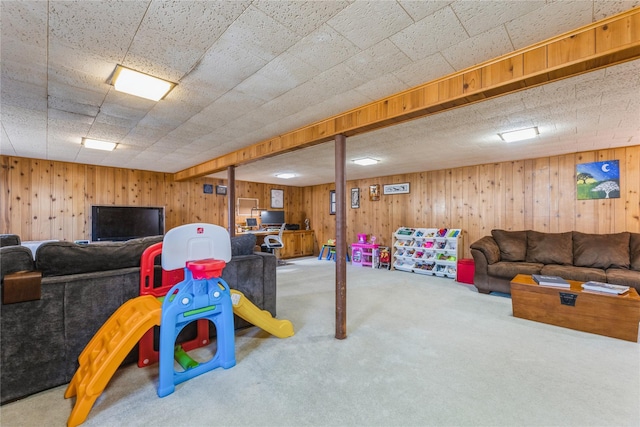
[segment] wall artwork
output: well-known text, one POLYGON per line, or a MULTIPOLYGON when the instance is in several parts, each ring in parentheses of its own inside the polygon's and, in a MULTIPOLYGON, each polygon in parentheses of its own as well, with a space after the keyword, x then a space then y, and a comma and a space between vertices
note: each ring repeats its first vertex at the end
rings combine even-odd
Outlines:
POLYGON ((394 184, 384 185, 383 190, 383 194, 387 195, 392 194, 405 194, 409 193, 410 188, 410 184, 408 183, 402 183, 398 184, 394 184))
POLYGON ((351 191, 351 209, 355 209, 360 207, 360 189, 358 188, 352 188, 351 191))
POLYGON ((620 181, 619 160, 606 161, 578 164, 576 172, 577 200, 620 198, 620 181))
POLYGON ((376 201, 380 200, 380 187, 379 183, 374 185, 370 185, 369 188, 369 200, 372 201, 376 201))

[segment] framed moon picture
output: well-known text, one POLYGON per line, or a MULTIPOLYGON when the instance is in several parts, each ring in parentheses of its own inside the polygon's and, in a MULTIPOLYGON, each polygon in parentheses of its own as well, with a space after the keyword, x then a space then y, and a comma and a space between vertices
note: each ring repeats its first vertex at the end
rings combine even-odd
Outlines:
POLYGON ((576 192, 578 200, 607 199, 614 198, 620 198, 620 173, 618 160, 611 160, 597 162, 578 164, 576 172, 576 192))

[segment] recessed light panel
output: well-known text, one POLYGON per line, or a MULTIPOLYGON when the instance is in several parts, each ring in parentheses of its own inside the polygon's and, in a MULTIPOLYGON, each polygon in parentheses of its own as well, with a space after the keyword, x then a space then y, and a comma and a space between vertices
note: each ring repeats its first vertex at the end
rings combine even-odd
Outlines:
POLYGON ((126 93, 155 101, 160 101, 175 85, 175 84, 137 71, 117 65, 113 76, 112 83, 116 90, 126 93))
POLYGON ((529 128, 510 132, 498 133, 501 139, 506 142, 515 142, 535 138, 539 134, 537 126, 532 128, 529 128))
POLYGON ((83 145, 87 148, 108 151, 112 151, 117 147, 117 143, 98 140, 93 139, 83 138, 83 145))
POLYGON ((353 163, 364 166, 376 164, 379 162, 378 160, 370 158, 361 158, 363 159, 359 159, 353 160, 353 163))
POLYGON ((296 175, 292 173, 281 173, 274 175, 278 178, 285 179, 289 179, 295 177, 296 175))

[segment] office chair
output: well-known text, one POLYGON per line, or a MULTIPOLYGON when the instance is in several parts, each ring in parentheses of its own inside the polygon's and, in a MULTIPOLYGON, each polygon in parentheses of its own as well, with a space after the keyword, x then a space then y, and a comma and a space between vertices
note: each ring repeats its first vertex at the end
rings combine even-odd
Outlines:
POLYGON ((278 235, 268 235, 264 237, 264 244, 269 252, 274 253, 276 257, 278 265, 284 265, 287 263, 280 259, 279 251, 284 247, 284 244, 282 238, 283 233, 287 224, 283 223, 280 228, 278 235))

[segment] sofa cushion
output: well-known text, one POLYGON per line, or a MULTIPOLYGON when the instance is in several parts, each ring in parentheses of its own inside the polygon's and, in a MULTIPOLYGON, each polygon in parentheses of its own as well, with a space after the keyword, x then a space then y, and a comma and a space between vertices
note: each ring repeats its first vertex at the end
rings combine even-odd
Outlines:
POLYGON ((7 274, 23 271, 30 271, 34 270, 34 263, 32 253, 27 247, 21 246, 6 246, 0 248, 0 273, 1 275, 0 280, 4 280, 4 276, 7 274))
POLYGON ((124 242, 103 242, 86 245, 82 245, 64 241, 43 243, 36 251, 36 269, 42 271, 44 277, 104 271, 132 267, 139 267, 143 251, 149 246, 162 240, 162 236, 149 237, 134 239, 124 242))
POLYGON ((630 237, 628 232, 601 235, 595 234, 588 234, 577 232, 573 232, 573 249, 574 265, 580 267, 588 267, 606 269, 611 267, 616 268, 629 268, 629 239, 630 237))
POLYGON ((572 232, 558 233, 543 233, 529 230, 527 233, 527 250, 526 261, 535 263, 569 265, 573 265, 573 255, 572 232))
POLYGON ((595 268, 581 267, 562 265, 550 264, 544 266, 541 271, 542 275, 559 276, 567 280, 571 280, 583 282, 592 281, 606 282, 606 274, 604 270, 595 268))
POLYGON ((629 286, 634 287, 638 291, 640 291, 640 271, 636 271, 624 269, 610 268, 606 270, 607 283, 629 286))
POLYGON ((256 243, 256 235, 252 233, 248 233, 246 234, 242 234, 231 238, 231 246, 232 256, 247 255, 253 254, 256 243))
POLYGON ((0 234, 0 247, 11 246, 16 246, 21 244, 21 241, 19 236, 15 234, 0 234))
POLYGON ((640 271, 640 233, 630 233, 630 268, 633 270, 640 271))
POLYGON ((509 231, 496 229, 491 232, 500 250, 502 261, 525 261, 527 248, 527 231, 509 231))
POLYGON ((471 244, 470 248, 480 251, 484 255, 486 259, 488 264, 493 264, 500 261, 500 249, 493 238, 490 236, 485 236, 477 241, 471 244))
POLYGON ((538 263, 516 262, 507 262, 501 261, 494 264, 488 265, 488 273, 492 276, 510 279, 514 278, 517 274, 540 274, 541 269, 543 268, 543 264, 538 263))

